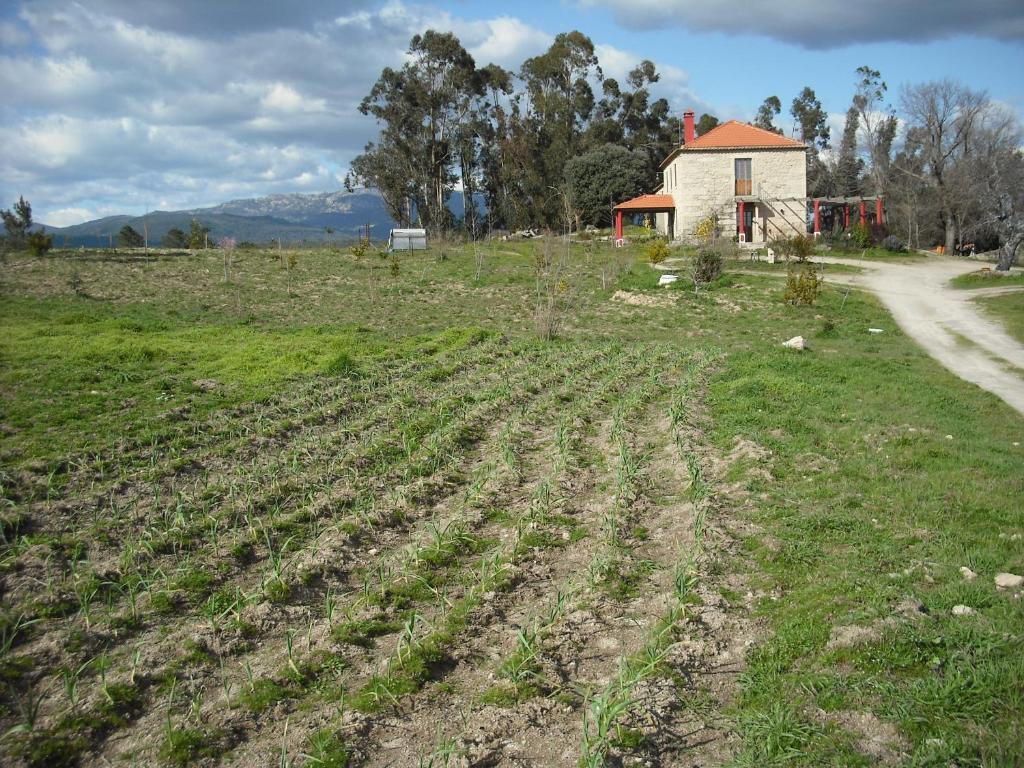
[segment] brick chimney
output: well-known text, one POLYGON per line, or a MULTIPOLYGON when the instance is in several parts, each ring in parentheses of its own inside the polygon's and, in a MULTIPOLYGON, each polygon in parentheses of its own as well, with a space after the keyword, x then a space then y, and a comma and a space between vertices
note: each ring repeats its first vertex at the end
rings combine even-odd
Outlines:
POLYGON ((695 136, 694 119, 694 113, 692 110, 688 110, 683 113, 684 125, 684 144, 688 144, 694 141, 695 136))

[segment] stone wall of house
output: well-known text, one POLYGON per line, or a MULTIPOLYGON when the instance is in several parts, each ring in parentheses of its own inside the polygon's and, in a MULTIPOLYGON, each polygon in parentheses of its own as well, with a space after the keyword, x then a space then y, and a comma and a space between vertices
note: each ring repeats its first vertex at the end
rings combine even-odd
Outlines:
POLYGON ((723 236, 731 237, 736 234, 735 172, 734 161, 739 158, 751 158, 752 194, 769 202, 756 204, 753 231, 747 233, 748 241, 759 242, 806 232, 805 204, 792 201, 771 201, 780 198, 806 198, 806 162, 804 149, 765 150, 747 149, 738 151, 726 150, 702 150, 682 151, 665 170, 663 193, 672 195, 676 204, 676 230, 678 238, 691 239, 697 224, 713 213, 717 214, 723 236))

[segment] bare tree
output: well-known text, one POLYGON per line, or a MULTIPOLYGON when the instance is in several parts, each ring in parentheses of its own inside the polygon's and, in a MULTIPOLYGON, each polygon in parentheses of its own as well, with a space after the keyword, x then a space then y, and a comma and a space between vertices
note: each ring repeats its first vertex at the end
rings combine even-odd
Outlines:
POLYGON ((974 91, 959 83, 946 79, 903 88, 901 96, 902 108, 908 120, 908 141, 919 145, 927 177, 933 182, 937 194, 946 250, 952 253, 958 238, 957 222, 961 209, 970 199, 970 191, 960 182, 957 164, 969 161, 972 136, 979 117, 989 105, 985 92, 974 91))
POLYGON ((1016 262, 1017 251, 1024 241, 1024 153, 1021 148, 1024 135, 1020 121, 1010 110, 990 104, 979 117, 971 139, 971 187, 978 215, 969 228, 984 231, 993 231, 1000 237, 1001 245, 997 269, 1005 271, 1016 262))

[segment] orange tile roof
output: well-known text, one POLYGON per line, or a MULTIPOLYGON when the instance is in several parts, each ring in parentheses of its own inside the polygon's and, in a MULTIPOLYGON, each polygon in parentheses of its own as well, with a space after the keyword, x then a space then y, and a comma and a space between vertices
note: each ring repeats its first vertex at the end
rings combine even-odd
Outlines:
POLYGON ((663 209, 675 209, 675 203, 672 195, 656 194, 645 194, 619 204, 614 207, 615 210, 640 210, 647 211, 663 209))
POLYGON ((720 125, 681 147, 687 150, 738 148, 802 148, 806 146, 801 142, 749 124, 733 120, 720 125))

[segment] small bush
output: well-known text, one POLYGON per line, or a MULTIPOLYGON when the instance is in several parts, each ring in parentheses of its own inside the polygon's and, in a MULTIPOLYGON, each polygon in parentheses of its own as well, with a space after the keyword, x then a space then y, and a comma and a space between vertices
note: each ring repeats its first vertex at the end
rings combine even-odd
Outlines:
POLYGON ((723 263, 722 255, 716 250, 708 248, 701 248, 693 258, 692 271, 693 280, 697 285, 710 283, 721 275, 723 263))
POLYGON ((51 249, 53 241, 53 236, 42 232, 33 232, 28 235, 26 240, 28 249, 33 257, 42 257, 51 249))
POLYGON ((667 243, 663 240, 659 239, 651 243, 646 249, 646 256, 651 264, 659 264, 665 261, 668 257, 670 252, 667 243))
POLYGON ((807 235, 797 235, 790 238, 779 237, 774 240, 770 243, 770 247, 779 255, 788 260, 792 258, 801 263, 807 261, 808 258, 813 255, 815 244, 814 238, 807 235))
POLYGON ((807 235, 798 235, 790 239, 790 249, 792 257, 799 262, 804 262, 813 255, 815 244, 814 239, 807 235))
POLYGON ((371 246, 369 240, 360 240, 351 246, 351 254, 357 259, 361 259, 368 254, 371 246))
POLYGON ((814 304, 819 294, 822 281, 813 265, 807 264, 798 270, 790 269, 787 276, 787 284, 783 299, 785 303, 797 306, 810 306, 814 304))
POLYGON ((853 244, 859 249, 866 249, 872 247, 872 238, 870 229, 864 222, 860 222, 853 228, 851 233, 853 244))
POLYGON ((904 252, 907 250, 905 244, 897 237, 893 235, 888 235, 882 242, 883 247, 888 251, 893 252, 904 252))
POLYGON ((696 225, 694 232, 694 236, 703 244, 710 244, 714 240, 718 233, 718 220, 716 214, 711 214, 696 225))

